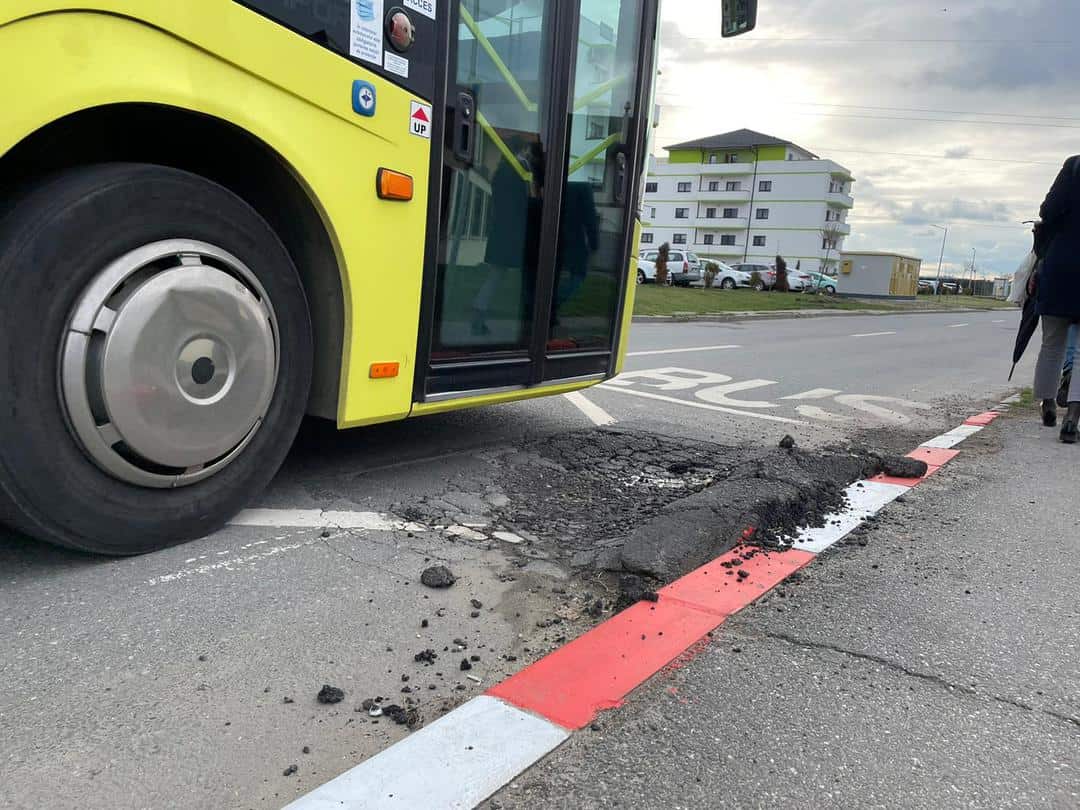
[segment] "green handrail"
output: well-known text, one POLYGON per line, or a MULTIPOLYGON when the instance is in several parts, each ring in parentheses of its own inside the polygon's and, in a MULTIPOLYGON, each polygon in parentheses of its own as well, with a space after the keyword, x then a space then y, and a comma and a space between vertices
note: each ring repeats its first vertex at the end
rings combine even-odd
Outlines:
POLYGON ((622 136, 620 133, 613 133, 580 157, 571 163, 568 172, 571 175, 590 162, 600 153, 621 140, 622 136))
POLYGON ((496 146, 499 151, 522 179, 525 183, 531 183, 533 178, 531 172, 526 171, 512 151, 499 135, 492 125, 488 121, 482 112, 477 111, 477 120, 483 130, 496 146))
POLYGON ((539 107, 529 99, 522 88, 496 51, 491 43, 479 28, 474 19, 463 4, 459 4, 459 8, 461 19, 493 62, 526 110, 534 113, 539 107))

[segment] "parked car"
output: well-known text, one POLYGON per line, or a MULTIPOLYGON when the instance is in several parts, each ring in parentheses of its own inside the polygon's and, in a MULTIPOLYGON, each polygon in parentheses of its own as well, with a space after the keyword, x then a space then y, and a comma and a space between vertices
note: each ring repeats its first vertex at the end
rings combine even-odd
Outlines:
MULTIPOLYGON (((700 258, 695 254, 680 250, 669 250, 668 259, 668 283, 677 286, 689 286, 694 282, 701 282, 703 278, 702 264, 700 258)), ((639 252, 639 268, 638 283, 655 282, 655 263, 659 254, 657 250, 647 250, 639 252), (641 278, 645 263, 652 264, 651 272, 645 272, 645 279, 641 278)))
POLYGON ((935 290, 935 281, 921 280, 918 283, 918 288, 917 293, 921 295, 924 294, 933 294, 935 290))
POLYGON ((713 261, 719 268, 714 278, 713 287, 724 289, 747 288, 751 287, 751 277, 750 273, 734 268, 722 262, 713 261))
POLYGON ((759 280, 753 287, 758 290, 765 290, 772 289, 776 282, 776 270, 771 266, 762 264, 746 263, 740 263, 732 265, 733 269, 752 275, 756 271, 759 275, 759 280))
MULTIPOLYGON (((642 284, 655 283, 656 279, 655 275, 656 271, 655 261, 648 261, 643 255, 638 257, 638 265, 636 281, 638 285, 642 284)), ((671 275, 669 272, 666 283, 670 286, 671 282, 671 275)))
POLYGON ((809 272, 810 281, 806 288, 806 291, 821 291, 831 295, 836 293, 838 288, 838 280, 836 277, 821 273, 815 272, 809 272))
POLYGON ((789 290, 793 292, 800 292, 812 289, 813 285, 813 279, 809 272, 798 270, 788 270, 788 282, 789 290))

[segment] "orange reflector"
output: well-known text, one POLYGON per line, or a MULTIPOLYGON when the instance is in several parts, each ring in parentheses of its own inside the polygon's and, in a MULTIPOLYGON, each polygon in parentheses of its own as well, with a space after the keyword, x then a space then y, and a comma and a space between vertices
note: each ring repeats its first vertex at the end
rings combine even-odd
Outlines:
POLYGON ((389 200, 410 201, 413 196, 413 180, 411 176, 384 168, 379 168, 377 174, 377 193, 379 198, 389 200))
POLYGON ((373 379, 378 379, 393 378, 399 375, 399 363, 394 362, 388 363, 372 363, 369 370, 369 377, 373 379))

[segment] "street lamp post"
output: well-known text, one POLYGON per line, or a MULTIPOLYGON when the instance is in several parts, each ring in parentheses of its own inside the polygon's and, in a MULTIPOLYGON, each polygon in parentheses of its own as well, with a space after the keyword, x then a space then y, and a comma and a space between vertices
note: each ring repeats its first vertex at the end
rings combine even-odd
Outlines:
POLYGON ((939 262, 937 272, 937 279, 935 287, 935 295, 940 295, 941 275, 942 263, 948 232, 948 226, 942 226, 934 224, 931 224, 931 226, 944 232, 942 243, 941 252, 939 256, 939 262))

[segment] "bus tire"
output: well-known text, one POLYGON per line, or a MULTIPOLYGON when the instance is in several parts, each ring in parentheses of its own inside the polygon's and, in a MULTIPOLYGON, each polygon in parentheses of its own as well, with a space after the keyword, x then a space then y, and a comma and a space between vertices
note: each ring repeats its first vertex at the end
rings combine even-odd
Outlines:
POLYGON ((312 373, 313 343, 308 307, 294 263, 276 234, 255 210, 230 191, 197 175, 156 165, 111 163, 68 170, 30 187, 0 222, 0 520, 27 535, 79 550, 116 555, 139 554, 203 536, 221 527, 269 483, 287 454, 305 411, 312 373), (88 311, 97 320, 85 327, 88 311))

